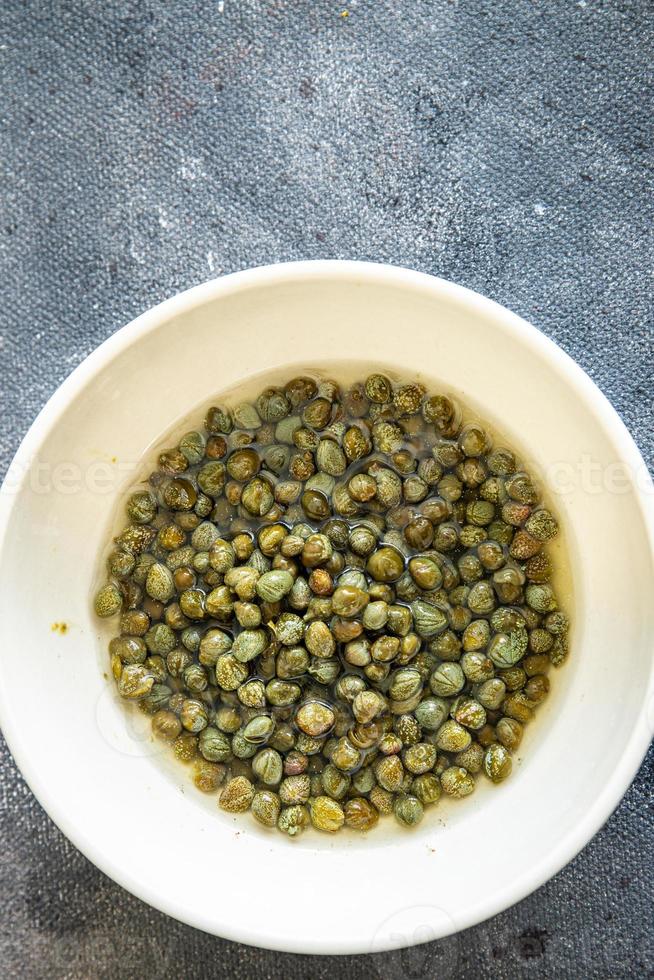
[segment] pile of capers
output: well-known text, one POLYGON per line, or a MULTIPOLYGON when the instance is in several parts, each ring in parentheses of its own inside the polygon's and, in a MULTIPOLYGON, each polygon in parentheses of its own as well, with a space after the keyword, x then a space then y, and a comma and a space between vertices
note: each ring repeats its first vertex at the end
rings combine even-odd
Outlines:
POLYGON ((120 694, 152 716, 153 735, 171 745, 176 758, 192 767, 194 783, 230 814, 250 810, 260 823, 294 836, 308 825, 329 833, 347 827, 366 832, 391 812, 402 826, 415 826, 443 794, 460 799, 473 792, 479 772, 496 784, 507 778, 526 723, 549 692, 548 668, 566 658, 568 625, 551 584, 551 560, 545 545, 558 531, 556 519, 541 503, 537 487, 509 448, 495 447, 479 422, 463 420, 460 407, 444 394, 429 394, 418 382, 398 383, 376 373, 344 390, 333 380, 305 375, 262 391, 256 401, 210 407, 202 429, 192 431, 158 457, 158 467, 127 501, 128 523, 115 539, 106 563, 109 578, 96 595, 95 611, 102 618, 120 614, 119 634, 108 643, 112 670, 120 694))

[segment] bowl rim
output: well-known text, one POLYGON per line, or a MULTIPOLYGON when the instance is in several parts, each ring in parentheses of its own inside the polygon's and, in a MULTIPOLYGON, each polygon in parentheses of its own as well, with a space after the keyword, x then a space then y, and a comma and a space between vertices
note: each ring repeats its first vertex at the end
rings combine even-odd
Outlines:
MULTIPOLYGON (((301 281, 336 279, 402 287, 444 297, 474 313, 501 320, 503 328, 560 374, 595 416, 633 473, 642 469, 646 479, 631 486, 646 532, 650 553, 654 558, 654 484, 633 438, 610 402, 585 372, 565 351, 530 323, 497 302, 465 287, 433 275, 398 266, 366 261, 329 259, 286 262, 253 267, 204 282, 169 297, 122 326, 89 354, 58 387, 35 418, 21 442, 0 486, 0 559, 19 492, 5 492, 15 459, 30 459, 83 388, 109 362, 130 345, 165 322, 206 303, 240 291, 301 281)), ((355 943, 345 947, 335 939, 308 943, 300 935, 293 944, 278 942, 263 930, 244 926, 220 928, 189 913, 181 902, 154 893, 132 877, 130 871, 105 857, 83 827, 77 825, 67 808, 53 800, 47 783, 21 746, 19 731, 11 725, 6 693, 0 673, 0 726, 13 758, 32 793, 59 829, 93 864, 128 891, 155 908, 191 926, 243 943, 299 953, 347 954, 364 952, 355 943)), ((562 837, 556 850, 521 874, 509 888, 473 906, 459 920, 453 930, 443 932, 442 938, 482 922, 526 897, 560 871, 586 846, 619 804, 638 771, 651 740, 646 709, 654 700, 654 671, 650 665, 648 688, 640 714, 634 717, 631 735, 617 768, 592 807, 574 829, 562 837)))

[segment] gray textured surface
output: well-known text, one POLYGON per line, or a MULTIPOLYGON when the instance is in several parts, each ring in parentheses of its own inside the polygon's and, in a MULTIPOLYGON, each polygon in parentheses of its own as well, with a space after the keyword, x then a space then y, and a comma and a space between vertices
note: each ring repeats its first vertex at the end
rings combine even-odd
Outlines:
MULTIPOLYGON (((117 326, 179 289, 234 269, 280 260, 317 257, 370 258, 434 272, 482 291, 529 318, 570 352, 604 390, 630 427, 651 467, 654 457, 652 281, 652 73, 654 10, 648 0, 615 1, 359 0, 343 6, 323 0, 73 2, 4 0, 0 14, 0 381, 0 462, 4 470, 33 416, 73 367, 117 326)), ((404 956, 310 959, 249 949, 203 935, 151 910, 96 871, 56 830, 27 790, 5 748, 1 757, 0 971, 4 976, 70 978, 211 976, 316 978, 549 977, 615 978, 653 976, 651 755, 614 817, 572 865, 520 905, 455 939, 404 956)))

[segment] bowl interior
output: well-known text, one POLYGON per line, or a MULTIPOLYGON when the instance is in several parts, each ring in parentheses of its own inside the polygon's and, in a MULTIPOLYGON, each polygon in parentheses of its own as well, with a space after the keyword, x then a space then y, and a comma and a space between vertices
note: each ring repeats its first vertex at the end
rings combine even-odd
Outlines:
POLYGON ((76 844, 105 871, 150 903, 198 927, 241 941, 296 951, 367 952, 446 934, 500 910, 546 879, 582 846, 616 804, 641 756, 652 712, 651 530, 638 486, 640 458, 613 413, 585 376, 541 336, 495 304, 427 277, 361 265, 269 269, 208 284, 151 312, 112 339, 68 382, 34 427, 9 474, 2 497, 10 516, 0 557, 2 646, 0 708, 10 746, 41 803, 76 844), (91 615, 90 596, 98 559, 121 497, 139 472, 145 450, 224 390, 249 385, 251 375, 289 377, 296 366, 328 369, 341 378, 362 374, 356 362, 379 365, 458 396, 510 440, 536 469, 561 519, 574 590, 574 632, 570 661, 552 675, 553 693, 528 730, 513 775, 500 789, 482 784, 466 802, 438 804, 415 831, 403 833, 388 821, 370 836, 307 834, 295 842, 258 827, 251 818, 230 818, 194 789, 187 775, 163 757, 139 712, 126 713, 114 694, 105 653, 107 635, 91 615))

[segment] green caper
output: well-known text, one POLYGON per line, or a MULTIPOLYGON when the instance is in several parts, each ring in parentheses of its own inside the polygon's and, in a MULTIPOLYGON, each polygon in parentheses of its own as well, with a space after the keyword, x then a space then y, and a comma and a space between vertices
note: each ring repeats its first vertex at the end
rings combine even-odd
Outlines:
POLYGON ((463 689, 466 679, 463 671, 461 667, 458 663, 450 662, 444 662, 437 667, 431 674, 429 682, 432 692, 439 697, 451 697, 457 694, 463 689))
POLYGON ((556 519, 540 500, 537 485, 508 448, 491 448, 488 433, 445 395, 429 393, 415 380, 397 384, 381 373, 342 390, 334 380, 299 377, 231 407, 215 405, 206 412, 205 431, 191 430, 161 454, 147 487, 137 487, 127 500, 128 525, 118 534, 106 561, 108 580, 94 599, 98 616, 120 614, 120 634, 109 642, 111 668, 120 694, 152 717, 153 732, 184 762, 194 762, 193 779, 200 791, 213 792, 224 783, 219 804, 232 813, 251 807, 258 822, 294 836, 310 823, 322 830, 372 829, 381 813, 394 812, 400 824, 412 827, 441 795, 468 796, 481 769, 495 782, 507 777, 525 725, 549 692, 548 667, 563 663, 569 652, 568 619, 559 609, 548 542, 559 532, 556 519))
POLYGON ((251 808, 253 815, 259 823, 267 827, 275 827, 279 817, 281 806, 281 802, 278 795, 274 792, 270 790, 258 790, 252 799, 251 808))
POLYGON ((489 746, 485 752, 483 766, 485 774, 494 782, 498 783, 502 781, 510 775, 512 767, 512 760, 506 748, 500 744, 494 744, 489 746))
POLYGON ((280 600, 291 591, 294 583, 293 577, 289 572, 280 569, 264 572, 257 581, 256 586, 257 595, 266 602, 276 602, 280 600))
POLYGON ((528 586, 525 591, 525 595, 526 601, 529 607, 539 613, 544 614, 552 612, 557 609, 557 602, 552 587, 548 584, 532 584, 528 586))
POLYGON ((263 653, 268 643, 267 633, 264 630, 259 629, 255 630, 243 630, 235 639, 231 647, 231 651, 234 657, 243 664, 247 663, 263 653))
POLYGON ((370 792, 370 800, 373 805, 379 814, 387 815, 393 812, 394 794, 377 785, 370 792))
POLYGON ((256 754, 252 761, 252 771, 257 778, 267 786, 275 786, 280 783, 283 775, 283 763, 282 758, 279 752, 271 747, 267 747, 256 754))
POLYGON ((335 765, 328 763, 325 767, 321 774, 321 781, 323 791, 336 800, 341 800, 346 796, 351 784, 351 778, 345 773, 338 769, 335 765))
POLYGON ((248 722, 243 731, 243 737, 246 741, 258 746, 268 741, 274 730, 275 724, 274 718, 267 715, 257 715, 248 722))
POLYGON ((474 790, 474 779, 466 769, 460 766, 453 766, 448 768, 442 773, 440 778, 443 791, 448 795, 457 798, 462 798, 471 794, 474 790))
POLYGON ((404 570, 404 561, 402 556, 395 548, 389 547, 382 547, 373 553, 368 559, 366 568, 371 577, 377 581, 389 583, 394 582, 401 576, 404 570))
POLYGON ((447 720, 441 727, 436 734, 436 744, 443 752, 459 752, 467 748, 471 741, 471 735, 463 726, 456 721, 452 720, 447 720))
POLYGON ((217 685, 225 691, 235 691, 246 679, 248 675, 248 669, 246 665, 242 663, 231 653, 226 653, 217 658, 214 669, 216 681, 217 685))
POLYGON ((112 656, 117 656, 123 664, 130 664, 142 663, 146 660, 147 654, 147 648, 143 640, 138 637, 121 636, 113 638, 110 642, 109 647, 109 652, 112 656))
POLYGON ((176 591, 172 574, 166 565, 154 562, 149 568, 146 580, 146 591, 150 597, 164 603, 170 600, 176 591))
POLYGON ((298 684, 292 682, 276 679, 272 679, 266 686, 266 697, 268 702, 275 707, 282 707, 289 706, 298 701, 301 695, 301 689, 298 684))
POLYGON ((173 741, 173 752, 178 760, 186 764, 192 761, 196 758, 197 754, 198 739, 192 732, 183 732, 173 741))
POLYGON ((206 793, 216 792, 215 791, 225 779, 226 771, 225 765, 209 762, 204 759, 199 759, 195 762, 193 779, 197 788, 206 793))
POLYGON ((414 713, 417 720, 420 725, 425 731, 432 732, 437 730, 447 717, 449 705, 445 699, 438 697, 427 697, 417 705, 414 713))
POLYGON ((135 568, 136 564, 136 560, 134 556, 124 551, 116 550, 111 553, 107 560, 107 571, 111 577, 119 579, 126 579, 131 575, 135 568))
POLYGON ((219 799, 219 806, 224 810, 231 813, 239 813, 247 811, 250 807, 254 796, 254 788, 249 780, 243 776, 238 776, 229 780, 221 792, 219 799))
POLYGON ((317 620, 310 623, 306 629, 304 636, 304 642, 307 649, 313 656, 324 658, 329 658, 335 653, 335 643, 334 638, 326 623, 317 620))
POLYGON ((364 388, 366 397, 372 402, 382 404, 391 401, 393 394, 393 387, 389 379, 385 376, 378 373, 370 375, 366 380, 364 388))
POLYGON ((394 804, 393 811, 398 822, 404 826, 411 827, 419 823, 422 819, 424 814, 423 805, 417 796, 403 793, 397 796, 394 804))
POLYGON ((234 480, 245 483, 253 478, 259 471, 261 463, 259 456, 255 450, 250 448, 243 448, 234 451, 229 457, 226 464, 227 471, 234 480))
POLYGON ((325 494, 318 490, 309 489, 304 492, 301 497, 301 504, 307 516, 312 519, 319 520, 328 516, 330 512, 330 506, 329 501, 325 494))
POLYGON ((120 674, 118 681, 118 688, 120 695, 124 698, 132 700, 136 700, 144 698, 151 690, 154 683, 154 678, 144 665, 136 663, 125 665, 120 674))
POLYGON ((420 692, 423 682, 419 671, 411 667, 401 669, 392 674, 388 690, 389 696, 396 701, 405 701, 411 698, 420 692))
POLYGON ((440 588, 443 578, 440 567, 435 560, 426 556, 417 556, 409 560, 408 566, 408 570, 411 576, 418 586, 422 589, 430 591, 440 588))
POLYGON ((382 758, 375 765, 375 773, 377 781, 382 788, 390 792, 397 792, 401 788, 405 773, 402 762, 398 755, 393 754, 382 758))
POLYGON ((486 711, 483 705, 479 701, 472 698, 461 697, 456 700, 452 707, 452 714, 454 719, 463 726, 471 730, 477 730, 483 727, 486 722, 486 711))
POLYGON ((418 721, 414 714, 402 714, 397 717, 394 723, 394 729, 401 739, 405 747, 415 744, 420 741, 422 732, 418 721))
POLYGON ((228 704, 223 704, 216 710, 215 721, 216 727, 222 732, 230 734, 234 733, 239 729, 241 721, 240 714, 238 710, 228 704))
POLYGON ((365 832, 373 829, 378 822, 379 815, 373 804, 363 797, 356 797, 347 800, 343 807, 345 825, 350 828, 358 831, 365 832))
POLYGON ((122 596, 118 588, 114 585, 110 583, 101 588, 96 594, 94 602, 95 613, 100 617, 106 618, 115 615, 122 607, 122 596))
POLYGON ((411 610, 413 617, 416 632, 419 636, 427 638, 434 636, 444 631, 447 627, 447 618, 443 610, 434 603, 424 599, 416 599, 411 605, 411 610))
POLYGON ((408 747, 404 752, 402 757, 404 765, 407 771, 415 775, 420 775, 427 772, 432 769, 436 761, 437 751, 435 746, 426 742, 420 742, 408 747))
POLYGON ((521 723, 513 718, 504 717, 499 719, 495 728, 495 736, 501 745, 513 752, 519 745, 521 741, 523 733, 523 727, 521 723))
POLYGON ((345 815, 342 806, 335 800, 328 796, 320 796, 311 800, 309 809, 311 822, 316 829, 327 832, 335 832, 339 830, 345 822, 345 815))
POLYGON ((335 714, 332 708, 328 705, 318 701, 307 701, 298 708, 295 717, 295 723, 302 732, 313 737, 325 735, 334 726, 335 714))
POLYGON ((371 441, 366 431, 360 425, 352 425, 346 431, 343 437, 343 448, 346 456, 349 462, 354 462, 365 457, 370 452, 371 446, 371 441))
POLYGON ((244 487, 241 497, 242 506, 252 515, 256 517, 262 517, 269 513, 274 503, 274 496, 272 488, 268 481, 259 477, 254 477, 244 487))
POLYGON ((302 831, 307 825, 309 821, 309 815, 305 806, 299 805, 294 805, 282 808, 277 824, 277 827, 283 832, 293 837, 302 831))
POLYGON ((154 734, 158 737, 166 741, 172 742, 178 737, 181 732, 182 727, 179 719, 175 713, 165 709, 157 712, 153 715, 152 722, 152 729, 154 734))
POLYGON ((204 728, 200 733, 198 743, 199 751, 206 760, 212 762, 224 762, 229 759, 231 752, 230 742, 226 735, 215 728, 210 726, 204 728))
POLYGON ((126 510, 128 518, 136 524, 148 524, 153 520, 157 512, 157 506, 155 498, 149 490, 139 491, 131 495, 127 503, 126 510))
POLYGON ((331 761, 334 766, 344 772, 350 773, 359 767, 362 760, 362 755, 360 751, 354 747, 346 737, 339 738, 339 740, 331 756, 331 761))

